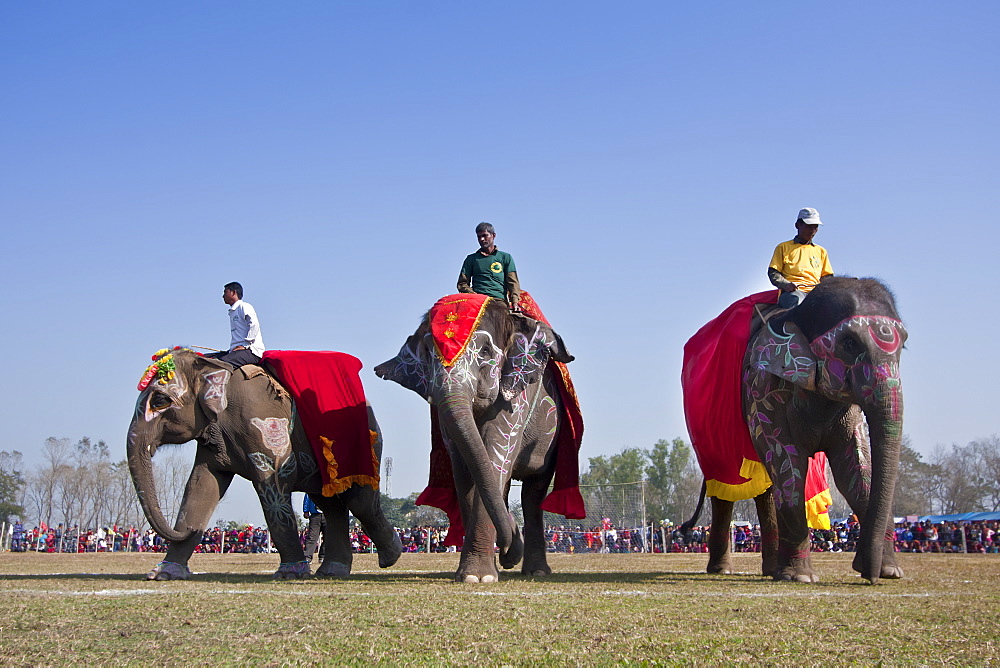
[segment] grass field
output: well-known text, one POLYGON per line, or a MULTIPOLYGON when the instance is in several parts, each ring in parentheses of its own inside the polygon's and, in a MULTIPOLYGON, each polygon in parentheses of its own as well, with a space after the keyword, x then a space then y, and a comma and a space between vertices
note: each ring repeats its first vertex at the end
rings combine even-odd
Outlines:
POLYGON ((823 581, 816 585, 776 583, 758 576, 758 557, 737 555, 738 576, 709 576, 703 572, 707 555, 549 555, 554 575, 534 580, 511 573, 494 585, 461 585, 451 581, 458 555, 404 555, 395 567, 381 571, 371 555, 358 555, 351 578, 274 582, 269 577, 277 565, 277 555, 196 555, 190 564, 196 576, 188 582, 146 582, 142 575, 158 561, 157 555, 111 554, 60 555, 0 553, 0 665, 78 664, 328 664, 607 664, 612 663, 822 665, 850 663, 1000 665, 1000 555, 899 555, 908 578, 869 586, 850 570, 850 554, 818 555, 814 560, 823 581))

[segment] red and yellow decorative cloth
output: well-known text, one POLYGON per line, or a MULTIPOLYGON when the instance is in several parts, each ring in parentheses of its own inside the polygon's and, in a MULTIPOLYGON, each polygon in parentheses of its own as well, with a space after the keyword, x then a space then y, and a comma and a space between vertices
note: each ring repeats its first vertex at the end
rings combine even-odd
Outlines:
MULTIPOLYGON (((583 421, 578 399, 566 365, 550 359, 548 363, 560 381, 558 385, 564 414, 557 436, 556 449, 556 468, 552 490, 541 504, 542 509, 572 519, 586 518, 585 506, 579 488, 579 451, 583 433, 583 421)), ((442 435, 437 409, 431 405, 431 446, 429 482, 415 503, 440 508, 448 515, 450 526, 444 545, 461 547, 464 537, 464 527, 456 494, 451 462, 442 435)), ((482 302, 466 300, 467 297, 485 297, 480 295, 462 294, 441 298, 431 310, 431 327, 434 332, 435 312, 439 316, 438 321, 445 324, 438 331, 445 332, 452 323, 465 323, 454 326, 455 336, 444 336, 450 341, 461 339, 457 346, 446 345, 443 351, 440 343, 437 351, 443 363, 451 364, 460 356, 480 321, 489 297, 484 298, 482 302), (449 313, 460 314, 455 319, 447 320, 449 313)), ((551 326, 529 293, 522 291, 519 304, 524 314, 551 326)), ((435 335, 436 344, 440 339, 435 335)))
POLYGON ((439 358, 444 367, 451 366, 464 352, 473 333, 477 328, 487 305, 492 298, 486 295, 471 293, 448 295, 438 300, 429 312, 429 319, 431 332, 439 358))
POLYGON ((360 360, 345 353, 322 351, 265 351, 262 360, 294 398, 297 413, 312 447, 321 472, 324 496, 331 496, 346 490, 353 484, 367 485, 379 490, 379 461, 374 449, 377 434, 369 430, 368 413, 365 394, 359 375, 362 365, 360 360))
MULTIPOLYGON (((753 498, 767 489, 772 484, 752 444, 742 405, 742 365, 749 340, 752 317, 757 305, 768 305, 777 303, 778 291, 771 290, 751 295, 734 303, 716 318, 705 325, 685 344, 681 378, 685 416, 692 443, 706 480, 706 495, 732 501, 753 498)), ((826 478, 826 458, 823 452, 811 458, 806 483, 806 506, 810 524, 814 528, 831 528, 827 511, 832 502, 826 478)))

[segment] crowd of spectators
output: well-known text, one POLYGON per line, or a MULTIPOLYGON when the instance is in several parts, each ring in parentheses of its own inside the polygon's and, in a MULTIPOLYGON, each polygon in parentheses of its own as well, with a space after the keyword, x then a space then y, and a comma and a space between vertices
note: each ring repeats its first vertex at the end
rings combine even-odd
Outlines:
MULTIPOLYGON (((575 553, 628 553, 632 552, 675 553, 708 552, 708 527, 694 527, 686 531, 669 524, 639 528, 619 528, 605 519, 588 529, 583 526, 550 526, 545 531, 548 550, 552 552, 575 553)), ((9 549, 15 552, 166 552, 168 543, 150 529, 143 531, 115 526, 84 530, 75 525, 49 527, 44 524, 28 529, 18 522, 9 529, 9 549)), ((962 553, 1000 553, 1000 521, 955 522, 938 524, 926 522, 899 522, 895 528, 896 550, 903 552, 962 553)), ((241 528, 214 527, 207 530, 195 551, 199 553, 265 553, 274 551, 267 528, 247 525, 241 528)), ((811 530, 811 552, 853 552, 860 537, 860 523, 854 517, 833 524, 831 529, 811 530)), ((405 553, 455 551, 455 546, 445 546, 447 528, 425 526, 398 530, 405 553)), ((760 526, 741 523, 731 527, 731 544, 734 552, 760 552, 760 526)), ((351 529, 350 540, 355 553, 375 551, 373 542, 356 523, 351 529)), ((309 532, 304 528, 299 534, 304 546, 309 532)))

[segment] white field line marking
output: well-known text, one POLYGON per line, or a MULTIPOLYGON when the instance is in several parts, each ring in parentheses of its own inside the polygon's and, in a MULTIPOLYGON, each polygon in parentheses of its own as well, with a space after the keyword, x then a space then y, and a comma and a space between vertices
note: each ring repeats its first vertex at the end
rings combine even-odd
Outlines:
MULTIPOLYGON (((108 589, 85 591, 22 589, 0 590, 6 593, 39 596, 93 596, 120 597, 150 595, 168 595, 191 594, 185 586, 173 587, 165 585, 157 589, 108 589)), ((698 596, 734 598, 818 598, 829 597, 848 598, 869 597, 892 598, 930 598, 932 593, 898 593, 894 594, 833 592, 784 592, 736 593, 730 592, 702 593, 698 596)), ((328 596, 386 597, 410 596, 410 592, 349 592, 330 590, 318 591, 314 589, 286 591, 275 589, 264 588, 260 589, 226 589, 200 590, 196 593, 228 595, 243 595, 328 596)), ((454 595, 511 597, 594 596, 594 592, 578 591, 500 592, 456 589, 454 595)), ((615 597, 627 596, 634 597, 657 597, 676 596, 675 592, 652 592, 636 590, 605 590, 598 594, 602 596, 615 597)))

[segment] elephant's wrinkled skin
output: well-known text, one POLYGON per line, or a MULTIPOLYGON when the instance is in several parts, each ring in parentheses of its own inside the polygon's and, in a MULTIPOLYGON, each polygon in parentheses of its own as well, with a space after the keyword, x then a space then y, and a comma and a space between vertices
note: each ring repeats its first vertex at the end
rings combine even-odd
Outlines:
POLYGON ((464 354, 445 368, 437 356, 427 317, 394 358, 375 368, 378 377, 396 382, 418 393, 439 410, 442 435, 449 452, 466 535, 455 580, 462 582, 496 582, 498 575, 493 544, 500 548, 500 566, 509 570, 523 559, 522 574, 549 575, 540 506, 553 476, 555 464, 554 442, 562 419, 561 400, 547 363, 550 357, 561 362, 572 361, 559 336, 543 322, 511 314, 502 300, 491 300, 464 354), (507 497, 511 479, 523 480, 522 497, 524 540, 508 509, 507 497))
MULTIPOLYGON (((183 350, 175 350, 176 374, 167 384, 151 383, 138 398, 128 437, 128 462, 144 513, 153 529, 170 542, 164 561, 146 576, 150 579, 179 579, 189 577, 187 563, 208 524, 211 515, 236 474, 252 482, 260 498, 270 533, 282 561, 275 578, 307 577, 311 570, 302 550, 290 496, 292 491, 306 491, 327 515, 330 539, 326 542, 325 559, 316 572, 321 575, 349 575, 353 560, 349 537, 348 508, 360 520, 378 548, 380 567, 391 567, 401 553, 400 539, 381 511, 380 494, 370 487, 355 485, 335 497, 321 497, 321 478, 316 460, 299 420, 293 417, 293 404, 287 392, 261 368, 250 366, 234 371, 230 365, 183 350), (152 469, 152 458, 159 446, 182 443, 197 440, 196 458, 173 529, 167 524, 159 504, 152 469)), ((376 454, 381 458, 381 434, 369 405, 369 428, 379 434, 375 446, 376 454)))
MULTIPOLYGON (((764 574, 779 580, 814 582, 819 580, 810 563, 804 488, 809 456, 818 451, 826 451, 836 485, 860 519, 862 531, 853 567, 871 582, 904 575, 896 562, 891 537, 893 496, 897 473, 903 420, 903 397, 899 373, 900 354, 907 336, 890 291, 878 280, 832 277, 824 280, 799 307, 774 316, 751 336, 744 362, 743 405, 754 447, 774 486, 756 499, 761 522, 764 574)), ((708 572, 731 573, 728 536, 733 503, 714 498, 708 572)))

